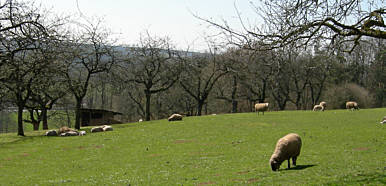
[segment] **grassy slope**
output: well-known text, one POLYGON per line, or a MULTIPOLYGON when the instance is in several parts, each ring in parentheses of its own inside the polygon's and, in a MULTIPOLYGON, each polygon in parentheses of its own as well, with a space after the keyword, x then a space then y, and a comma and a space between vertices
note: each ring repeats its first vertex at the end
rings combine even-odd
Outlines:
POLYGON ((193 185, 216 184, 222 185, 267 184, 350 184, 386 184, 386 165, 385 126, 378 123, 386 113, 386 108, 361 110, 354 112, 343 110, 337 110, 322 112, 300 111, 269 112, 262 116, 251 113, 196 117, 189 117, 177 122, 168 122, 164 120, 114 126, 115 131, 89 134, 79 137, 49 137, 39 136, 43 131, 26 133, 32 137, 17 137, 13 134, 0 135, 0 185, 24 185, 33 183, 47 185, 57 184, 80 185, 110 184, 127 185, 193 185), (268 162, 278 138, 290 132, 298 133, 302 137, 303 145, 297 168, 286 170, 287 162, 283 163, 279 172, 272 172, 268 162))

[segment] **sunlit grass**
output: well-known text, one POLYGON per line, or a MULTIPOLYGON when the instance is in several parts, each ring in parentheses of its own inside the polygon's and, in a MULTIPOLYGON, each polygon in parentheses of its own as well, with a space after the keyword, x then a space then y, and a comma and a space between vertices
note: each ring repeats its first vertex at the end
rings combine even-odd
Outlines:
POLYGON ((202 185, 215 184, 219 185, 274 184, 288 185, 307 184, 371 184, 377 185, 385 184, 386 159, 385 128, 379 122, 386 113, 386 108, 381 109, 364 109, 353 112, 345 110, 334 110, 322 112, 300 111, 266 112, 264 116, 250 113, 195 117, 187 117, 182 121, 170 122, 163 120, 130 124, 114 125, 114 132, 95 133, 77 137, 44 137, 42 131, 25 133, 29 137, 18 137, 14 134, 0 134, 0 185, 56 185, 60 184, 77 185, 202 185), (290 132, 298 133, 302 137, 303 145, 298 161, 298 167, 287 170, 287 162, 283 163, 279 172, 271 171, 268 161, 279 138, 290 132))

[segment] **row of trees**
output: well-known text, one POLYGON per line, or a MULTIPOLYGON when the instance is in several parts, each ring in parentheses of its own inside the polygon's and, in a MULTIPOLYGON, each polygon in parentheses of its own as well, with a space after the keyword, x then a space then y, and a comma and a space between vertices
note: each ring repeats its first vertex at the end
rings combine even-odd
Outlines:
MULTIPOLYGON (((386 101, 385 96, 385 43, 383 39, 366 39, 357 43, 326 43, 322 38, 316 39, 305 48, 295 40, 280 47, 273 45, 268 51, 263 40, 245 43, 240 42, 235 45, 233 40, 227 48, 208 41, 208 52, 200 53, 184 50, 177 50, 168 37, 156 37, 147 32, 140 36, 139 44, 129 47, 115 46, 111 33, 105 28, 100 20, 85 19, 81 22, 65 17, 56 17, 31 4, 10 0, 0 3, 1 26, 0 31, 0 98, 2 107, 14 106, 18 108, 18 135, 24 135, 23 122, 32 123, 36 131, 43 122, 43 129, 48 129, 49 110, 53 108, 70 107, 75 110, 75 128, 79 129, 81 125, 79 109, 83 107, 107 109, 123 112, 127 121, 135 121, 141 118, 147 120, 164 118, 173 113, 179 113, 198 116, 211 113, 250 112, 255 102, 270 102, 273 109, 281 110, 288 109, 309 109, 322 100, 327 101, 331 108, 339 108, 348 100, 357 100, 360 105, 368 107, 383 107, 386 101), (28 119, 22 115, 26 108, 30 113, 28 119), (352 53, 342 52, 342 48, 352 48, 352 53)), ((219 27, 226 31, 232 31, 225 27, 219 27)))

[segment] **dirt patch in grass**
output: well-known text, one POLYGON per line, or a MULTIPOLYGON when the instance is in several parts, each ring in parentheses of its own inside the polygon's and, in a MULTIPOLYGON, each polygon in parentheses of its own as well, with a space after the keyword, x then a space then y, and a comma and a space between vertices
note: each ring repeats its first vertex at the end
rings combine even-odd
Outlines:
POLYGON ((366 151, 370 149, 366 147, 358 147, 360 148, 355 148, 352 150, 359 151, 366 151))
POLYGON ((101 145, 95 145, 95 148, 99 148, 97 149, 104 147, 101 145))
POLYGON ((79 146, 78 149, 82 150, 86 148, 87 147, 81 146, 79 146))
POLYGON ((203 182, 198 184, 199 186, 204 185, 208 185, 217 184, 214 182, 203 182))
POLYGON ((247 182, 250 183, 254 183, 258 181, 258 178, 250 178, 252 179, 248 179, 247 182))
POLYGON ((190 143, 194 142, 192 141, 194 140, 186 140, 182 139, 180 140, 175 140, 174 143, 177 144, 190 143))
POLYGON ((27 153, 23 153, 23 154, 20 155, 24 157, 30 156, 31 155, 27 153))
POLYGON ((237 172, 237 174, 241 175, 242 174, 246 174, 250 172, 248 169, 247 171, 245 171, 237 172))
POLYGON ((151 154, 148 156, 153 157, 157 157, 161 155, 159 154, 151 154))

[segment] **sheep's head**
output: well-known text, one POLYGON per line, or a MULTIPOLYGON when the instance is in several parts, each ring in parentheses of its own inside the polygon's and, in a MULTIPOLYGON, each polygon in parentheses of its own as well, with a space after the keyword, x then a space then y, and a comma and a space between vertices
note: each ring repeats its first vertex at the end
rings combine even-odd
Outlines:
POLYGON ((281 163, 275 158, 271 158, 270 162, 272 170, 273 171, 277 171, 280 167, 281 163))

